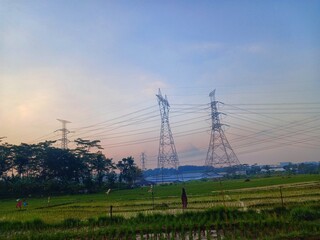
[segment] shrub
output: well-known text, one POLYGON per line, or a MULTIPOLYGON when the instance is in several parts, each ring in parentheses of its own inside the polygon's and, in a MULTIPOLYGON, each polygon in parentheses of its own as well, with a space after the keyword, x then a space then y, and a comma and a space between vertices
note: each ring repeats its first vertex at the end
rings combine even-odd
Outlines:
POLYGON ((287 211, 286 207, 279 206, 277 207, 276 207, 272 210, 278 215, 280 215, 287 212, 287 211))
POLYGON ((67 218, 69 219, 65 219, 63 222, 63 225, 66 227, 76 227, 80 225, 80 221, 79 219, 71 218, 67 218))
POLYGON ((292 219, 298 221, 305 220, 310 221, 315 220, 320 218, 320 210, 313 209, 308 207, 296 207, 298 208, 293 208, 290 212, 290 214, 292 219))

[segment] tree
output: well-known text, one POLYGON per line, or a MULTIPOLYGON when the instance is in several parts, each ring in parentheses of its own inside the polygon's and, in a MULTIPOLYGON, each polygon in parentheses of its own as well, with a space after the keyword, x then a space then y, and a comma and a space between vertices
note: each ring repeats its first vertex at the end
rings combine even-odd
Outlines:
POLYGON ((47 161, 48 155, 47 155, 51 148, 53 148, 51 145, 57 141, 44 141, 46 142, 41 142, 37 144, 32 145, 28 145, 29 149, 29 150, 32 154, 31 158, 29 155, 29 165, 28 169, 29 173, 29 176, 35 177, 40 179, 43 178, 43 175, 47 169, 45 166, 45 162, 47 161))
POLYGON ((15 146, 13 147, 14 151, 13 160, 13 166, 17 172, 20 177, 20 178, 24 176, 29 176, 29 170, 31 167, 32 162, 33 163, 32 158, 33 160, 34 156, 33 148, 29 145, 25 143, 21 143, 19 146, 15 146))
POLYGON ((66 149, 53 148, 49 147, 51 148, 47 148, 46 154, 46 158, 44 162, 42 174, 41 174, 44 179, 58 179, 65 182, 67 184, 68 181, 79 182, 79 179, 84 168, 84 166, 82 162, 78 160, 72 152, 66 149))
POLYGON ((91 149, 96 149, 100 150, 103 149, 100 144, 100 140, 86 140, 79 138, 75 140, 77 147, 74 151, 79 160, 83 162, 85 166, 85 170, 83 174, 84 178, 83 180, 85 184, 88 188, 92 188, 95 180, 100 188, 103 182, 103 178, 113 171, 115 168, 114 164, 112 163, 112 159, 107 159, 104 154, 100 151, 91 153, 91 149))
POLYGON ((248 168, 247 173, 249 175, 254 175, 260 173, 261 171, 260 167, 255 163, 256 164, 254 164, 250 167, 248 168))
POLYGON ((75 140, 77 146, 74 152, 78 159, 83 162, 83 163, 86 167, 84 170, 83 174, 84 178, 93 178, 92 173, 95 159, 97 155, 94 154, 89 151, 93 148, 102 149, 103 149, 100 144, 100 140, 93 140, 93 141, 81 139, 82 138, 79 138, 75 140))
POLYGON ((76 150, 79 154, 81 152, 85 154, 86 153, 90 152, 90 149, 93 148, 103 149, 99 143, 100 143, 100 140, 95 140, 89 141, 91 140, 86 140, 79 138, 75 140, 77 146, 76 150))
POLYGON ((130 156, 131 157, 124 158, 120 161, 116 165, 119 170, 120 170, 119 180, 121 183, 123 179, 129 186, 132 186, 136 180, 142 178, 142 171, 136 166, 134 162, 134 158, 130 156))
MULTIPOLYGON (((5 143, 0 145, 0 178, 5 178, 7 174, 7 173, 12 167, 13 152, 12 150, 13 146, 7 143, 5 143)), ((1 138, 0 141, 1 143, 1 138)))
POLYGON ((316 164, 304 163, 299 163, 301 164, 296 164, 298 165, 297 167, 298 173, 303 174, 315 174, 319 173, 319 169, 318 169, 316 164))
POLYGON ((91 164, 92 172, 96 174, 96 180, 98 184, 99 187, 101 187, 103 180, 103 178, 109 174, 112 170, 116 168, 112 162, 112 159, 107 159, 104 154, 100 151, 98 153, 94 154, 92 159, 91 160, 91 164))
POLYGON ((106 176, 108 184, 109 187, 113 187, 115 184, 117 180, 117 175, 115 171, 113 170, 112 170, 106 174, 106 176))

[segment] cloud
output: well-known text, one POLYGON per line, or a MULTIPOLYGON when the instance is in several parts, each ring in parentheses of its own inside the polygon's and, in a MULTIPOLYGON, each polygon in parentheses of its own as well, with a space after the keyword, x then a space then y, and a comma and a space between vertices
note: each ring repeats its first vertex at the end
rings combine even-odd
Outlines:
POLYGON ((180 157, 185 158, 198 157, 202 155, 203 155, 203 149, 200 149, 192 144, 188 144, 187 146, 183 147, 183 149, 180 149, 180 157))
POLYGON ((224 44, 216 42, 201 42, 203 43, 198 43, 191 45, 191 49, 192 49, 199 52, 211 52, 221 50, 225 48, 224 44))
POLYGON ((158 91, 158 89, 162 89, 168 87, 168 85, 164 82, 160 80, 157 80, 147 83, 145 87, 143 88, 142 92, 146 95, 152 97, 150 96, 154 97, 154 96, 158 91))
POLYGON ((197 42, 199 43, 189 44, 185 47, 189 52, 194 53, 206 54, 219 53, 224 52, 225 54, 234 56, 234 54, 246 53, 255 54, 259 54, 266 53, 267 51, 267 47, 262 43, 255 43, 247 44, 239 45, 241 44, 236 45, 232 45, 224 43, 216 42, 197 42))
POLYGON ((243 51, 249 53, 255 54, 259 54, 266 53, 266 51, 267 51, 265 46, 261 44, 257 43, 254 43, 249 45, 238 47, 243 51))
POLYGON ((30 121, 34 120, 34 118, 42 113, 44 109, 45 109, 49 106, 47 106, 48 100, 49 98, 47 94, 41 92, 37 92, 32 95, 29 99, 25 99, 18 105, 13 109, 16 114, 15 114, 17 118, 21 120, 19 121, 30 121))
POLYGON ((213 53, 225 50, 225 44, 217 42, 199 42, 195 43, 188 43, 186 44, 182 47, 185 52, 188 52, 193 54, 196 53, 200 54, 209 53, 213 53))

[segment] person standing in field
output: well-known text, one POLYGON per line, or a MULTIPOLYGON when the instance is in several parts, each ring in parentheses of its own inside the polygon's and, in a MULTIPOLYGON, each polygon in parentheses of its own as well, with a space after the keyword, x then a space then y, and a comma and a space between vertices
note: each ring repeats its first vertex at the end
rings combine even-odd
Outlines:
POLYGON ((22 200, 18 199, 17 200, 16 208, 17 208, 21 209, 22 205, 22 200))
POLYGON ((23 199, 23 204, 24 208, 27 208, 28 204, 27 200, 25 199, 23 199))
POLYGON ((187 196, 186 192, 184 188, 182 188, 182 193, 181 198, 182 204, 182 208, 185 209, 187 208, 188 200, 187 201, 187 196))

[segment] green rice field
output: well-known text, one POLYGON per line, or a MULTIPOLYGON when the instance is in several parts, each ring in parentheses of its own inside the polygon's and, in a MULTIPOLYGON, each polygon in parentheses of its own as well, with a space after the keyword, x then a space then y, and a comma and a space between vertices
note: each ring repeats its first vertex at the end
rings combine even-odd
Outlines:
MULTIPOLYGON (((152 190, 149 186, 125 190, 111 189, 110 194, 105 193, 91 194, 54 196, 27 197, 28 206, 21 209, 16 209, 16 199, 0 199, 0 239, 320 239, 320 175, 297 175, 262 178, 253 178, 249 181, 244 179, 215 181, 195 181, 183 183, 161 185, 155 186, 152 190), (188 209, 181 209, 181 190, 183 186, 186 190, 188 198, 188 209), (279 231, 273 231, 274 227, 278 227, 279 231), (257 229, 261 229, 261 235, 257 229)), ((17 196, 18 199, 26 196, 17 196)))

